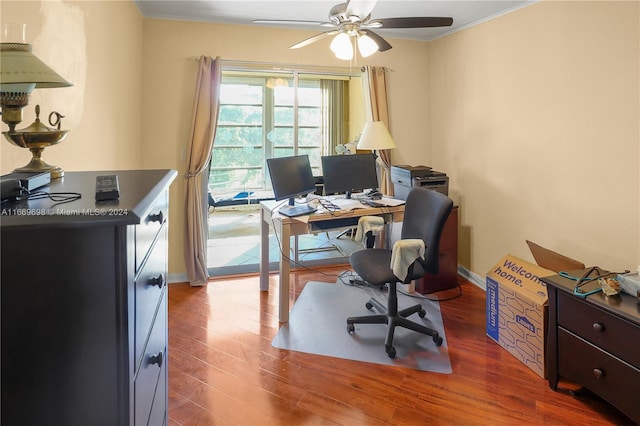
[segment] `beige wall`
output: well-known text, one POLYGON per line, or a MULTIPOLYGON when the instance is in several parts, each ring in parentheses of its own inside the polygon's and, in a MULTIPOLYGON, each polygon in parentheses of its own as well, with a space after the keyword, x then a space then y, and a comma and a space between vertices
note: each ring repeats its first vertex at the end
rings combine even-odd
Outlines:
MULTIPOLYGON (((399 146, 392 154, 394 164, 429 165, 448 173, 451 179, 451 194, 461 205, 461 265, 481 276, 506 252, 532 260, 523 241, 527 238, 588 263, 610 268, 634 268, 639 262, 639 109, 638 64, 639 14, 637 2, 542 2, 431 43, 391 39, 394 49, 352 65, 383 65, 392 68, 389 79, 390 129, 399 146)), ((186 149, 195 80, 196 58, 202 55, 220 56, 224 59, 340 66, 349 65, 330 56, 327 39, 295 52, 285 48, 315 32, 161 20, 142 19, 133 2, 113 1, 1 1, 1 22, 26 22, 34 52, 76 86, 72 88, 37 90, 31 104, 40 103, 46 116, 53 108, 67 116, 64 127, 72 131, 65 142, 46 150, 44 158, 68 170, 149 168, 173 168, 184 174, 182 150, 186 149)), ((171 188, 170 274, 183 275, 184 182, 179 177, 171 188)), ((27 152, 0 142, 0 171, 5 174, 29 161, 27 152)), ((24 122, 33 120, 32 105, 24 122)))
MULTIPOLYGON (((191 116, 197 59, 200 55, 219 56, 225 60, 231 60, 348 67, 349 62, 339 61, 332 57, 328 48, 329 40, 319 42, 304 49, 291 51, 287 47, 316 33, 303 31, 268 29, 247 26, 227 25, 150 19, 144 21, 143 146, 143 167, 167 167, 177 169, 182 176, 187 165, 182 156, 182 150, 186 148, 191 116)), ((398 150, 398 155, 411 155, 411 151, 417 151, 428 162, 427 136, 428 131, 427 98, 427 43, 407 40, 390 40, 394 47, 391 51, 353 64, 354 69, 366 64, 383 65, 393 68, 389 83, 390 88, 391 130, 399 145, 413 147, 406 151, 398 150)), ((185 270, 183 257, 184 221, 184 181, 180 177, 171 188, 170 264, 169 274, 183 274, 185 270)))
MULTIPOLYGON (((46 149, 43 155, 44 160, 68 170, 102 170, 140 168, 142 164, 141 136, 142 132, 141 122, 142 40, 142 18, 133 2, 113 1, 3 1, 0 6, 1 22, 27 23, 27 41, 33 45, 33 52, 41 59, 74 85, 70 88, 38 89, 34 91, 19 128, 25 127, 35 119, 34 108, 36 104, 41 104, 41 119, 45 124, 50 111, 55 110, 65 116, 62 128, 70 131, 66 139, 58 145, 46 149)), ((32 155, 25 149, 17 148, 5 141, 0 141, 0 171, 3 175, 27 163, 32 155)), ((3 132, 7 128, 2 124, 3 132)))
POLYGON ((532 260, 524 239, 528 239, 589 264, 614 269, 635 269, 639 262, 639 100, 639 2, 543 2, 439 40, 430 44, 431 130, 434 163, 441 165, 451 178, 451 191, 459 196, 461 208, 460 264, 482 277, 506 252, 532 260))

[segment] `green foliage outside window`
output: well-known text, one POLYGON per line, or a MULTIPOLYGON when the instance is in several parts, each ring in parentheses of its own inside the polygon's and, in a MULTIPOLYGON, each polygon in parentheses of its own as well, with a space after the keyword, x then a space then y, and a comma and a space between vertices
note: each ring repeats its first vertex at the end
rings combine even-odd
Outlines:
POLYGON ((298 98, 298 137, 296 150, 294 126, 294 97, 296 92, 293 87, 293 79, 289 79, 289 87, 278 87, 271 89, 266 86, 268 77, 223 74, 223 81, 221 86, 218 125, 212 153, 211 168, 209 179, 209 186, 212 191, 220 193, 251 189, 264 189, 270 187, 266 173, 266 158, 279 157, 297 154, 308 154, 315 175, 320 173, 320 159, 323 147, 328 145, 323 139, 323 111, 328 110, 321 105, 324 98, 320 79, 299 79, 298 98))

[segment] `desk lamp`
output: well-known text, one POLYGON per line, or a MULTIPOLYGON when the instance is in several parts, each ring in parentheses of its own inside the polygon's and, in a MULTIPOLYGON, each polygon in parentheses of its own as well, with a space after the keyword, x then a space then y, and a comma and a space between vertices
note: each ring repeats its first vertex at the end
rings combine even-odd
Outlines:
POLYGON ((29 164, 14 171, 17 172, 51 172, 51 178, 60 178, 65 174, 61 168, 47 164, 40 157, 45 147, 59 143, 67 136, 67 130, 60 130, 62 115, 54 111, 49 116, 49 124, 58 128, 51 128, 41 123, 39 118, 40 108, 36 104, 36 121, 23 130, 16 130, 16 126, 22 121, 22 109, 28 104, 30 93, 36 88, 47 88, 66 87, 72 85, 49 67, 32 53, 32 46, 24 42, 24 25, 12 24, 5 24, 3 30, 3 41, 0 45, 0 106, 2 110, 2 121, 8 125, 10 131, 2 133, 9 142, 19 147, 28 148, 32 154, 32 158, 29 164))
POLYGON ((362 150, 372 150, 376 156, 376 166, 379 178, 383 176, 380 171, 380 168, 384 166, 381 159, 377 154, 377 151, 387 149, 393 149, 397 147, 394 141, 385 125, 382 121, 376 121, 372 122, 367 122, 364 127, 362 134, 357 145, 357 149, 362 150))
POLYGON ((375 121, 366 123, 356 149, 363 150, 367 150, 378 151, 384 149, 393 149, 397 147, 393 139, 382 121, 375 121))

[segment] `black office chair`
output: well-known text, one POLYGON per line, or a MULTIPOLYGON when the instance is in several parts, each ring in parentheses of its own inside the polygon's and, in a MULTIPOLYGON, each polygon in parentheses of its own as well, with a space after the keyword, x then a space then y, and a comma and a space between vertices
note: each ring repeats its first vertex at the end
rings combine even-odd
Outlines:
POLYGON ((437 331, 407 319, 407 317, 417 312, 422 319, 427 314, 420 304, 398 311, 398 304, 396 286, 398 282, 409 283, 413 280, 421 278, 427 273, 437 273, 439 268, 439 243, 443 228, 453 206, 452 200, 439 192, 419 187, 410 189, 406 202, 401 235, 401 239, 422 239, 426 245, 424 258, 418 258, 409 268, 406 279, 402 281, 396 277, 390 266, 392 253, 391 249, 366 249, 355 252, 350 256, 350 263, 355 272, 365 281, 375 286, 388 285, 388 296, 387 307, 372 297, 366 304, 367 309, 374 307, 381 314, 347 318, 347 331, 352 334, 355 330, 354 324, 387 324, 387 335, 385 341, 385 349, 390 358, 394 358, 396 353, 393 343, 395 327, 402 327, 431 336, 438 347, 442 344, 442 338, 437 331))

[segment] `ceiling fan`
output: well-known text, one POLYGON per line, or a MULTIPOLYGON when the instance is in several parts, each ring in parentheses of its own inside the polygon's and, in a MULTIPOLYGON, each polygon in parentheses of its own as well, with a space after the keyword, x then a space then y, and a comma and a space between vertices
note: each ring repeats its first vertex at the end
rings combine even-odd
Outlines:
POLYGON ((315 21, 264 19, 257 19, 252 22, 260 24, 291 24, 316 25, 332 29, 313 36, 291 46, 290 49, 295 49, 307 46, 324 38, 336 35, 331 44, 331 48, 338 58, 348 60, 353 58, 353 47, 351 43, 351 38, 355 39, 355 43, 363 57, 369 56, 377 51, 383 52, 393 47, 382 37, 371 29, 414 28, 440 27, 453 25, 453 17, 401 17, 372 19, 371 14, 378 0, 351 0, 346 3, 342 3, 335 6, 329 11, 329 22, 315 21))

